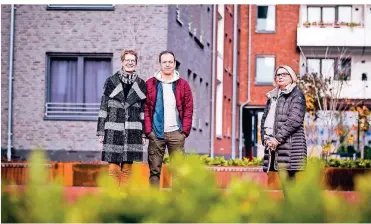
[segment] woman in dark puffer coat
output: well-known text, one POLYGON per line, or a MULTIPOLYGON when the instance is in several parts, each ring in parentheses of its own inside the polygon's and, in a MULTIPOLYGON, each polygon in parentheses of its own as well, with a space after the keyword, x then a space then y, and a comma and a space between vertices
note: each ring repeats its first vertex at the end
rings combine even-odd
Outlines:
POLYGON ((265 146, 264 155, 264 161, 263 168, 264 172, 283 170, 287 170, 289 178, 294 178, 297 172, 304 170, 307 154, 306 138, 303 125, 306 108, 305 97, 303 92, 296 86, 297 76, 291 67, 285 65, 281 65, 276 70, 274 79, 276 88, 267 93, 268 100, 264 112, 261 122, 261 134, 263 145, 265 146))

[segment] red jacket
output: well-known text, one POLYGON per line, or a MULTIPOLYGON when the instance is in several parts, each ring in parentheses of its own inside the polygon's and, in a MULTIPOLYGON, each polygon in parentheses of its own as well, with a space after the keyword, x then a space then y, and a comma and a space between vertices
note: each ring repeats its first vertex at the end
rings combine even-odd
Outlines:
MULTIPOLYGON (((182 123, 182 130, 187 137, 190 133, 192 124, 193 108, 193 101, 192 92, 189 85, 187 81, 181 78, 179 78, 176 82, 175 99, 176 97, 176 106, 179 113, 179 116, 182 123)), ((147 136, 151 133, 152 129, 152 123, 154 111, 156 100, 156 85, 158 81, 155 77, 153 77, 146 81, 147 95, 146 102, 144 108, 144 132, 147 136)))

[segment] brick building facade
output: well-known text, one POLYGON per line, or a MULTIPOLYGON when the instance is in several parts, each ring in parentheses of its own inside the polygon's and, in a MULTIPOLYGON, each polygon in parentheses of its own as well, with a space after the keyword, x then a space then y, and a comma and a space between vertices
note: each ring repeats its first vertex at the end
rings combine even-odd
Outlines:
MULTIPOLYGON (((187 68, 198 73, 197 84, 201 81, 204 89, 209 92, 211 61, 208 49, 211 44, 211 33, 212 15, 207 14, 209 6, 188 6, 194 16, 199 16, 202 9, 206 14, 199 24, 202 31, 204 47, 188 44, 191 38, 194 43, 195 37, 188 38, 188 25, 180 26, 177 22, 177 15, 178 7, 174 5, 105 5, 102 9, 84 8, 63 8, 59 5, 15 5, 14 46, 14 67, 12 128, 13 126, 12 146, 15 154, 40 147, 59 156, 51 158, 58 159, 64 153, 64 158, 71 160, 75 159, 88 160, 99 159, 100 148, 96 135, 96 118, 92 116, 83 118, 76 116, 64 117, 63 110, 58 114, 62 117, 52 116, 55 109, 49 103, 59 95, 51 87, 63 85, 53 81, 58 79, 50 74, 57 73, 55 66, 60 69, 65 68, 60 64, 67 63, 77 67, 77 81, 72 84, 80 85, 73 90, 79 92, 79 87, 84 88, 83 101, 83 108, 88 106, 86 94, 89 90, 86 71, 94 69, 99 65, 105 66, 104 75, 109 76, 121 67, 120 54, 125 49, 133 49, 139 52, 138 73, 145 81, 159 69, 158 54, 165 49, 173 50, 181 62, 179 69, 183 78, 188 79, 187 68), (194 55, 187 55, 186 48, 178 47, 185 45, 194 51, 194 55), (186 67, 187 63, 194 63, 186 67)), ((1 9, 2 23, 2 67, 2 111, 1 146, 3 150, 7 148, 8 86, 8 80, 10 20, 11 5, 2 5, 1 9)), ((205 124, 210 114, 198 113, 203 124, 196 130, 207 136, 211 127, 205 124)), ((198 133, 190 136, 187 140, 186 148, 198 150, 198 133)), ((94 94, 101 93, 102 83, 97 82, 94 94)), ((206 101, 198 106, 210 111, 210 104, 206 101)), ((208 148, 208 141, 204 141, 200 148, 201 152, 208 148)), ((196 97, 201 94, 196 88, 194 93, 196 97)), ((66 89, 70 89, 70 85, 65 85, 66 89)), ((81 102, 77 100, 72 102, 81 102)))
MULTIPOLYGON (((251 5, 251 12, 248 5, 238 5, 238 61, 237 84, 238 87, 236 111, 237 120, 236 129, 236 141, 239 141, 239 116, 240 106, 244 104, 242 123, 243 130, 242 147, 242 157, 248 157, 257 156, 257 147, 260 141, 258 134, 259 123, 262 112, 267 99, 265 94, 273 88, 273 80, 274 70, 278 65, 283 64, 289 65, 297 72, 299 72, 299 52, 296 46, 296 31, 299 20, 299 5, 251 5), (251 15, 251 30, 249 30, 249 12, 251 15), (251 46, 249 46, 249 35, 251 35, 251 46), (251 52, 249 63, 249 47, 251 52), (248 83, 250 79, 250 91, 248 83)), ((223 107, 223 136, 215 136, 215 155, 222 155, 228 157, 231 155, 231 145, 230 132, 234 130, 229 129, 232 125, 231 113, 232 109, 231 99, 232 95, 232 71, 229 69, 233 62, 232 48, 233 42, 233 5, 225 6, 225 13, 224 27, 225 37, 224 66, 225 73, 223 82, 224 86, 223 92, 224 96, 223 107)), ((239 154, 239 145, 236 143, 236 158, 239 154)), ((216 119, 215 123, 216 127, 220 121, 216 119)))

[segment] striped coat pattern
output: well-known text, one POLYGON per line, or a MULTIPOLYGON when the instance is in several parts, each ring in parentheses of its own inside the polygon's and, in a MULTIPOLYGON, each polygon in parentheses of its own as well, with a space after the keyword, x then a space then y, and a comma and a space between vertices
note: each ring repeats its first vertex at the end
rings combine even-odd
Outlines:
POLYGON ((102 156, 102 160, 108 162, 112 162, 143 161, 143 146, 142 141, 144 114, 144 107, 146 96, 146 88, 145 83, 141 78, 137 77, 128 93, 126 100, 124 95, 123 86, 119 78, 119 72, 118 72, 106 79, 104 87, 98 119, 97 132, 97 136, 104 136, 102 156))

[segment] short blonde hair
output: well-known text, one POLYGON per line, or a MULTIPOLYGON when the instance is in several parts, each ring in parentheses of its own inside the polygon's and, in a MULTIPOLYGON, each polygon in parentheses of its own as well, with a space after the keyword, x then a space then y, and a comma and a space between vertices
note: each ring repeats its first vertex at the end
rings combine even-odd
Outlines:
POLYGON ((138 59, 138 55, 136 51, 132 50, 124 50, 121 55, 121 61, 124 61, 125 59, 125 55, 130 54, 135 56, 135 60, 137 64, 138 59))

